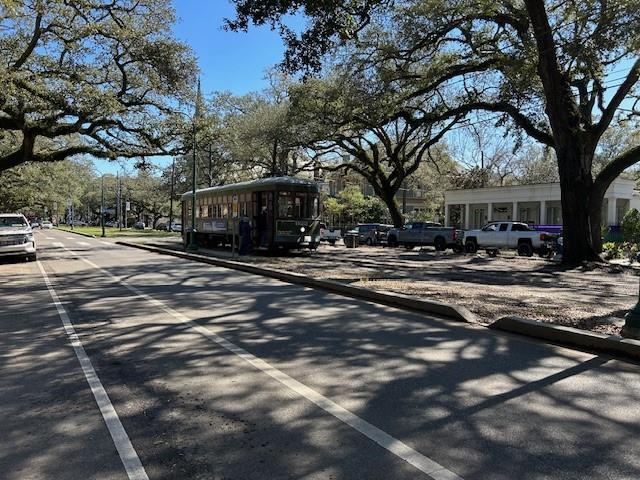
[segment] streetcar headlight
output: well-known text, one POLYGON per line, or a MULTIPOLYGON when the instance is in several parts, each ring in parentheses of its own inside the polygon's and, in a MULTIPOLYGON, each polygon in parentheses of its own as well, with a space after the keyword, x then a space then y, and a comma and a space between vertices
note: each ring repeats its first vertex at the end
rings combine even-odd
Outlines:
POLYGON ((305 227, 301 227, 300 230, 301 233, 304 233, 306 231, 305 227))

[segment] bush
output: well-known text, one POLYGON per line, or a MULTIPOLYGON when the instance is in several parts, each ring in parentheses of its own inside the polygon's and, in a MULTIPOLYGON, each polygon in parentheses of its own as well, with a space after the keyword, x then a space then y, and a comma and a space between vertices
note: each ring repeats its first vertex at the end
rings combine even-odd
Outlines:
POLYGON ((640 212, 636 209, 630 209, 625 215, 622 221, 621 226, 624 242, 630 242, 636 244, 640 243, 640 212))
POLYGON ((603 257, 607 260, 627 258, 632 264, 636 260, 636 256, 640 250, 638 243, 630 242, 619 243, 611 242, 603 243, 603 257))
POLYGON ((607 242, 603 244, 603 255, 606 260, 608 260, 620 258, 620 250, 619 248, 620 244, 613 242, 607 242))

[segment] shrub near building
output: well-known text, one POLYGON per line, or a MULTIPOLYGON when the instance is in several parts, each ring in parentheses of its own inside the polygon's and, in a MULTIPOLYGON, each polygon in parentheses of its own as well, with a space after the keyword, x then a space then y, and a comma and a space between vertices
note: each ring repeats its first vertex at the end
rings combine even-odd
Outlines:
POLYGON ((640 250, 640 212, 636 209, 631 209, 625 215, 621 223, 622 236, 623 242, 608 242, 603 245, 604 256, 606 259, 627 258, 632 262, 636 260, 636 256, 640 250))

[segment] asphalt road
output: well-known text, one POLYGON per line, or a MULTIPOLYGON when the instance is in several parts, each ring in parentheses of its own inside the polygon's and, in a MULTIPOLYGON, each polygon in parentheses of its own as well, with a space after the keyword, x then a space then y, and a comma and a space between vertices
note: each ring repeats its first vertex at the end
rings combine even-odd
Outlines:
POLYGON ((4 479, 340 479, 600 479, 640 479, 640 366, 623 361, 543 344, 497 332, 329 294, 252 275, 131 249, 58 231, 38 231, 39 263, 0 262, 0 477, 4 479))

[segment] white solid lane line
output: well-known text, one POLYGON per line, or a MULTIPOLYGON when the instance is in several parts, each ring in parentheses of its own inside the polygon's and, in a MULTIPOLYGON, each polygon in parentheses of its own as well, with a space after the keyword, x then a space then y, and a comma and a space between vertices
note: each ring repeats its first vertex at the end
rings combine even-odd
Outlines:
POLYGON ((274 367, 265 361, 204 327, 192 321, 187 317, 179 312, 167 306, 162 302, 145 293, 87 259, 68 249, 64 249, 123 286, 136 295, 146 300, 180 322, 184 323, 205 337, 241 358, 290 389, 308 400, 370 439, 382 447, 426 474, 434 480, 463 480, 461 477, 382 430, 339 405, 323 395, 274 367))
POLYGON ((70 240, 74 240, 77 238, 71 237, 65 237, 65 239, 70 240))
POLYGON ((50 280, 41 262, 37 261, 38 266, 42 274, 54 304, 76 355, 102 415, 113 440, 127 474, 130 480, 149 480, 137 454, 117 414, 86 353, 69 317, 52 285, 50 280))

